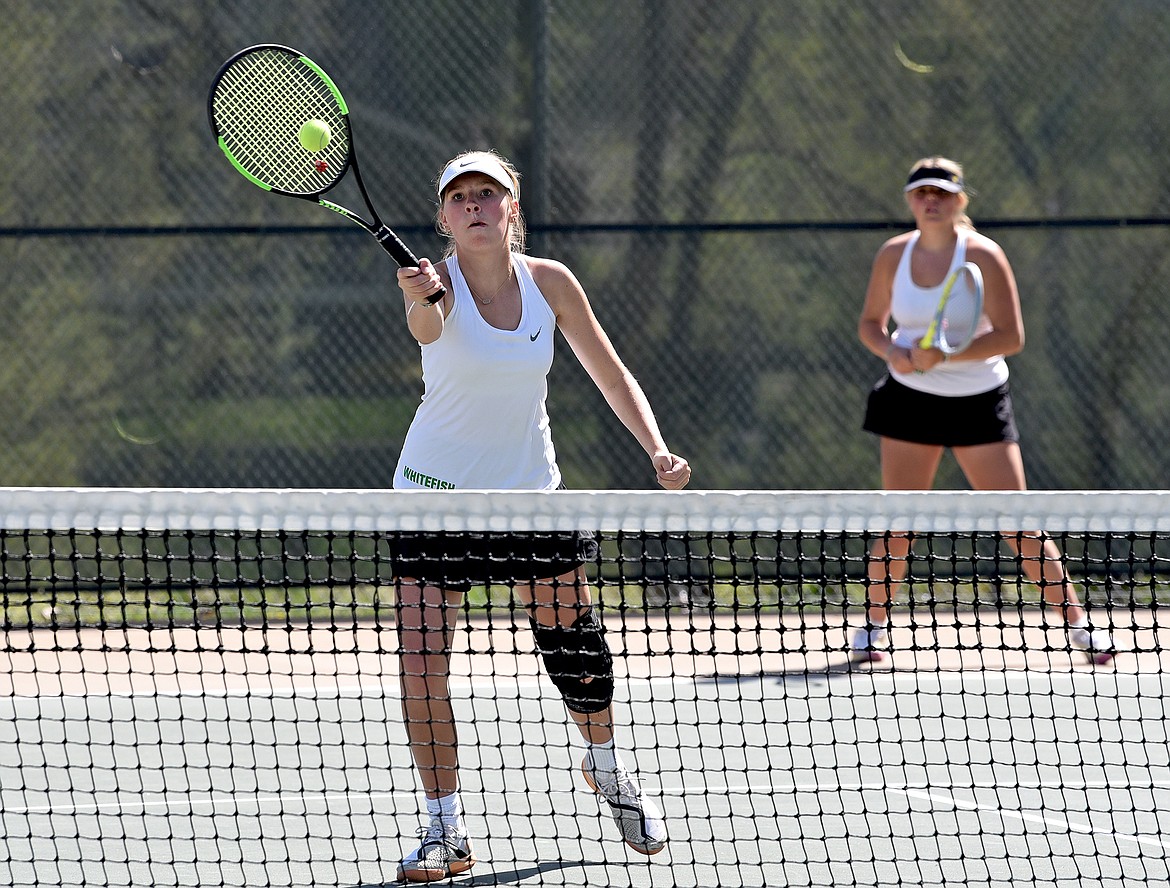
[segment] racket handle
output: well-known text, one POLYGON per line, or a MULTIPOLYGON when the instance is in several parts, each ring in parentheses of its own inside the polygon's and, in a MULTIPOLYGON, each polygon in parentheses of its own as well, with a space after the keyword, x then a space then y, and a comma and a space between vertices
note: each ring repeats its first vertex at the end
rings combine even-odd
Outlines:
MULTIPOLYGON (((378 242, 395 261, 401 267, 417 267, 419 263, 418 259, 413 253, 397 236, 394 232, 385 225, 380 225, 372 234, 378 242)), ((446 289, 440 284, 440 289, 425 299, 426 305, 432 305, 440 301, 446 295, 446 289)))

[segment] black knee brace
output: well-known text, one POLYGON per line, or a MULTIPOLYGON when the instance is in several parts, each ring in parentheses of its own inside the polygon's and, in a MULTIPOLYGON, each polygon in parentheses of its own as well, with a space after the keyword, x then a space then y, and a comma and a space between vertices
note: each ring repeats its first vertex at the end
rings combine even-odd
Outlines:
POLYGON ((530 618, 538 651, 541 655, 550 678, 562 694, 567 708, 577 713, 590 714, 601 712, 611 704, 614 690, 613 659, 604 637, 604 627, 595 619, 591 608, 585 608, 570 628, 558 624, 549 628, 530 618))

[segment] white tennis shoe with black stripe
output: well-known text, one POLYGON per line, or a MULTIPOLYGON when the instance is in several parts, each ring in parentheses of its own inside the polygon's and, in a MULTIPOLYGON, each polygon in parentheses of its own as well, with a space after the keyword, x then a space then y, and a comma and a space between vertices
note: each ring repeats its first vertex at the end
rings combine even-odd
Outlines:
POLYGON ((477 862, 472 852, 467 835, 450 826, 444 827, 439 817, 432 817, 429 827, 420 828, 421 845, 401 862, 397 875, 398 880, 413 882, 428 882, 441 880, 466 871, 477 862))
POLYGON ((620 765, 615 772, 598 772, 592 766, 590 758, 587 754, 581 766, 584 778, 590 788, 606 801, 626 843, 637 852, 648 855, 657 854, 665 848, 668 838, 664 816, 653 801, 645 797, 634 778, 620 765))

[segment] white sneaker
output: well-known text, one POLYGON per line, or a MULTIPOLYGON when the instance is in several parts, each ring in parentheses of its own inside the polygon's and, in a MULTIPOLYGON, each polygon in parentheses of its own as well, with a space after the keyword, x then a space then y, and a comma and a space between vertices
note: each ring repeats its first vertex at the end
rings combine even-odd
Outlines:
POLYGON ((856 662, 880 662, 885 660, 887 655, 883 648, 888 648, 888 633, 886 627, 868 627, 856 630, 850 642, 850 658, 856 662))
POLYGON ((652 800, 646 798, 632 776, 621 766, 611 775, 599 774, 593 770, 588 754, 583 761, 581 767, 584 778, 591 789, 602 796, 609 805, 624 840, 630 847, 642 854, 652 855, 662 851, 668 840, 665 820, 662 813, 652 800))
POLYGON ((1083 627, 1070 627, 1069 632, 1069 638, 1073 646, 1083 651, 1092 663, 1099 665, 1105 665, 1111 662, 1116 656, 1118 652, 1110 632, 1103 629, 1091 629, 1083 627))
POLYGON ((397 879, 412 882, 427 882, 445 879, 470 869, 476 862, 469 845, 468 836, 452 826, 444 827, 438 816, 431 818, 430 826, 419 829, 421 845, 402 861, 398 870, 397 879))

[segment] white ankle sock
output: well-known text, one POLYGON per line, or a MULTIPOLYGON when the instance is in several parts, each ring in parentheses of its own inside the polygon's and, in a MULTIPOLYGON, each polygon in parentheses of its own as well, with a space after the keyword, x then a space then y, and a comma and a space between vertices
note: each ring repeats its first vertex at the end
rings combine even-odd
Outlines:
POLYGON ((427 811, 431 817, 439 817, 444 827, 454 827, 459 834, 465 834, 466 830, 463 819, 463 810, 460 795, 458 791, 450 794, 436 798, 426 798, 427 811))
POLYGON ((589 744, 588 754, 593 771, 604 773, 615 773, 621 763, 617 754, 615 743, 612 739, 606 743, 589 744))

